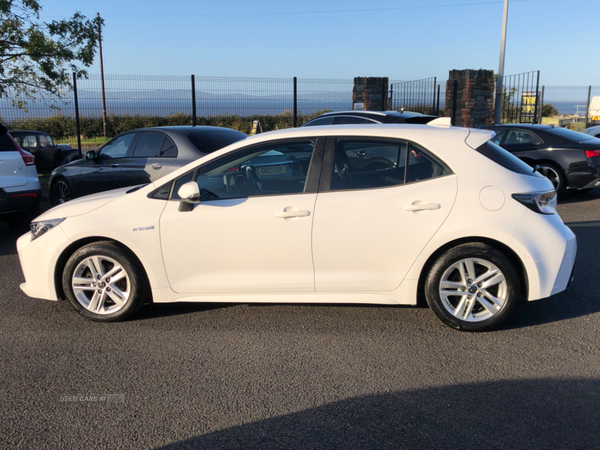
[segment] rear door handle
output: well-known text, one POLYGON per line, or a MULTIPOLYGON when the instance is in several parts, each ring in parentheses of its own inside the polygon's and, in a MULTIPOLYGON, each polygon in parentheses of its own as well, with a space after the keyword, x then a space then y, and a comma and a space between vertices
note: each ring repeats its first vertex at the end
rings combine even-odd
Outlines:
POLYGON ((153 163, 155 164, 152 164, 152 168, 157 170, 162 168, 162 164, 157 163, 153 163))
POLYGON ((119 164, 115 163, 114 163, 110 165, 111 167, 115 168, 119 167, 119 164))
POLYGON ((422 212, 426 212, 432 210, 436 210, 441 208, 441 205, 436 203, 429 203, 419 200, 420 201, 415 201, 411 204, 402 207, 402 210, 415 213, 422 212))
POLYGON ((310 211, 306 210, 299 210, 294 207, 286 207, 283 212, 276 213, 275 212, 274 217, 278 218, 289 219, 293 219, 301 217, 305 217, 310 216, 310 211))

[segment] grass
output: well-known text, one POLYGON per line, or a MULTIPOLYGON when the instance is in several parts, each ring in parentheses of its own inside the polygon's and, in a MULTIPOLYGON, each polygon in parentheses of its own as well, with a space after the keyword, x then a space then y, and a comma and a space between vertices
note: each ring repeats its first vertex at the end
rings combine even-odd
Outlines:
MULTIPOLYGON (((110 137, 93 137, 91 138, 85 138, 81 139, 82 148, 89 148, 94 149, 100 147, 111 139, 110 137)), ((66 144, 70 145, 74 148, 77 148, 78 144, 77 143, 77 137, 70 137, 62 139, 56 139, 54 144, 66 144)))

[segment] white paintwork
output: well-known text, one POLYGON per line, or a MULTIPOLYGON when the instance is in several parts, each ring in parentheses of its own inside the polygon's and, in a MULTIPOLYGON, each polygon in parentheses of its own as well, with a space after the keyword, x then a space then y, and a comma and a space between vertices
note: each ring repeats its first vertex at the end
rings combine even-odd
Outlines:
POLYGON ((128 247, 140 260, 149 278, 154 302, 198 301, 217 302, 302 302, 416 304, 419 277, 429 257, 442 246, 458 239, 490 238, 512 249, 524 265, 529 287, 529 300, 543 298, 565 289, 573 265, 576 249, 575 237, 557 215, 539 215, 511 198, 511 194, 549 190, 552 184, 545 178, 518 174, 505 169, 472 149, 488 140, 494 134, 486 131, 402 124, 398 125, 311 127, 262 134, 237 143, 169 174, 155 183, 129 194, 122 189, 72 201, 47 211, 39 220, 68 217, 59 225, 33 242, 29 233, 19 239, 17 245, 26 281, 22 286, 23 292, 34 297, 57 300, 54 273, 59 256, 72 244, 89 237, 115 240, 128 247), (179 212, 179 201, 167 201, 148 198, 149 193, 197 166, 239 148, 278 139, 337 135, 382 137, 408 139, 432 151, 452 169, 453 175, 401 186, 365 190, 257 197, 244 199, 201 202, 191 211, 179 212), (504 193, 505 203, 496 211, 482 206, 481 191, 487 187, 504 193))
POLYGON ((600 125, 596 126, 590 127, 584 130, 584 133, 595 137, 600 137, 600 125))
POLYGON ((21 155, 18 151, 0 151, 0 188, 8 192, 16 192, 34 190, 40 189, 37 171, 35 165, 26 166, 21 155))
POLYGON ((428 126, 433 126, 438 127, 447 128, 451 127, 451 118, 447 117, 440 117, 428 122, 428 126))
POLYGON ((316 285, 317 291, 391 291, 397 288, 417 257, 442 224, 452 209, 457 192, 457 175, 449 175, 436 179, 392 187, 352 191, 327 192, 318 195, 313 233, 313 247, 316 285))

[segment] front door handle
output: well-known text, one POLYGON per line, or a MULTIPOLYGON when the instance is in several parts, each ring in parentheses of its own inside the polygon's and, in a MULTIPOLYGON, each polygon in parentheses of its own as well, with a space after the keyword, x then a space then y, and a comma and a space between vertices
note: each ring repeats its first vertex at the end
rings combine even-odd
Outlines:
POLYGON ((119 164, 115 163, 111 164, 110 166, 114 168, 118 168, 119 166, 119 164))
POLYGON ((301 217, 305 217, 310 216, 310 211, 306 210, 299 210, 294 207, 286 207, 283 212, 275 213, 274 217, 278 218, 289 219, 295 219, 301 217))
POLYGON ((153 163, 155 164, 152 164, 152 168, 157 170, 162 168, 162 164, 157 163, 153 163))
POLYGON ((436 203, 428 203, 420 200, 418 201, 414 201, 412 204, 401 207, 403 211, 414 212, 414 213, 425 212, 432 210, 436 210, 441 208, 441 205, 436 203))

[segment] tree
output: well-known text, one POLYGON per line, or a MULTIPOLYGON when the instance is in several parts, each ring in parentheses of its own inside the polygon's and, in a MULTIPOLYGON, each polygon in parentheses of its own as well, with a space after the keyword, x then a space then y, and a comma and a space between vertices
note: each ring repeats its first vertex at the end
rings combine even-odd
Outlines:
POLYGON ((554 117, 559 115, 559 112, 556 107, 555 107, 550 103, 545 103, 542 108, 542 117, 554 117))
POLYGON ((78 79, 88 76, 83 67, 89 67, 93 62, 98 41, 98 30, 104 21, 99 17, 90 20, 77 12, 69 19, 47 22, 40 21, 41 4, 36 0, 0 0, 0 97, 12 96, 14 106, 25 108, 28 100, 35 101, 41 91, 58 96, 64 95, 64 89, 71 85, 71 73, 75 73, 78 79))

